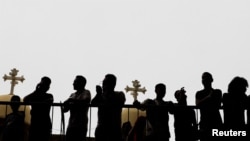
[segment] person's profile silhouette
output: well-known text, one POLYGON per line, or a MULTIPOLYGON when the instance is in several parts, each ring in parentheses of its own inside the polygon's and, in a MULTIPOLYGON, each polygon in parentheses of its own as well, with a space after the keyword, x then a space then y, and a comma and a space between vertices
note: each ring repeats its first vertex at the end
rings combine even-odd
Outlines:
POLYGON ((165 97, 166 93, 166 88, 165 84, 161 83, 157 84, 156 84, 155 88, 156 98, 154 99, 147 99, 141 103, 137 100, 133 103, 137 108, 142 110, 146 110, 147 123, 146 130, 146 135, 145 140, 148 141, 168 141, 170 137, 169 124, 169 113, 172 114, 174 105, 173 104, 171 101, 164 101, 163 98, 165 97))
POLYGON ((203 141, 208 141, 215 140, 215 138, 211 139, 212 135, 212 129, 221 129, 222 127, 222 119, 220 114, 219 109, 221 106, 222 95, 222 91, 219 89, 214 89, 212 86, 213 79, 212 75, 208 72, 204 72, 202 75, 202 83, 204 88, 196 93, 196 104, 200 109, 200 121, 199 125, 200 133, 200 140, 203 141))
POLYGON ((233 78, 229 84, 228 87, 228 92, 224 94, 223 94, 224 122, 225 129, 227 130, 231 129, 240 131, 243 130, 245 131, 246 129, 245 116, 244 114, 247 107, 248 101, 247 97, 246 92, 248 85, 248 83, 246 79, 242 77, 238 77, 233 78))
POLYGON ((97 93, 95 97, 93 99, 91 103, 92 104, 98 106, 98 123, 95 132, 95 141, 122 141, 121 119, 122 107, 124 104, 126 99, 124 93, 122 92, 115 91, 115 88, 117 79, 115 75, 111 74, 107 74, 104 79, 103 82, 102 87, 97 85, 96 89, 97 93))
POLYGON ((28 95, 24 97, 24 102, 31 103, 31 113, 30 111, 31 117, 31 122, 29 132, 29 141, 49 141, 51 134, 52 127, 52 123, 50 117, 50 113, 51 105, 53 102, 53 95, 46 92, 49 90, 51 82, 51 79, 48 77, 42 77, 40 82, 38 83, 36 88, 35 91, 28 95))
POLYGON ((76 92, 72 93, 68 99, 64 102, 63 111, 63 112, 67 112, 70 111, 70 116, 66 133, 66 141, 86 141, 86 138, 88 126, 88 114, 89 106, 91 99, 91 95, 89 90, 85 89, 86 82, 87 82, 86 78, 80 75, 77 75, 73 83, 74 90, 76 90, 76 92))
POLYGON ((188 107, 187 106, 187 95, 185 94, 186 92, 183 87, 181 89, 176 91, 175 93, 175 97, 177 101, 177 102, 175 105, 174 111, 173 112, 174 118, 175 136, 175 141, 193 141, 197 140, 198 136, 197 135, 198 131, 198 127, 197 127, 195 111, 192 108, 188 107))

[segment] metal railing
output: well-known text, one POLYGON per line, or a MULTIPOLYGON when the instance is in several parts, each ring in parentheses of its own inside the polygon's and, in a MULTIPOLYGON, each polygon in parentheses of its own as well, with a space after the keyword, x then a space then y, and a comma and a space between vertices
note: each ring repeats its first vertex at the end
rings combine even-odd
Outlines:
MULTIPOLYGON (((50 115, 52 123, 52 136, 57 136, 57 140, 63 140, 67 126, 69 117, 69 112, 67 113, 62 113, 61 108, 63 105, 63 103, 52 103, 51 108, 50 115)), ((132 123, 132 125, 134 124, 136 119, 140 116, 145 116, 145 112, 137 109, 135 106, 131 105, 124 105, 123 108, 122 119, 123 123, 128 121, 132 123)), ((97 106, 94 106, 90 104, 89 106, 89 110, 88 114, 89 118, 88 125, 88 130, 87 137, 90 138, 94 138, 94 133, 97 123, 97 106)), ((0 119, 5 119, 6 115, 12 112, 10 105, 13 102, 0 101, 0 119)), ((34 103, 28 103, 20 102, 21 108, 20 106, 19 111, 24 111, 25 113, 25 121, 28 125, 29 124, 30 116, 29 111, 30 113, 30 105, 34 103)), ((169 122, 171 137, 170 141, 174 140, 174 127, 173 123, 174 121, 173 116, 170 115, 169 122)), ((193 109, 194 109, 196 116, 197 124, 199 121, 199 110, 200 109, 195 106, 187 106, 189 107, 193 109)), ((223 108, 221 106, 220 110, 221 116, 223 120, 223 111, 222 113, 223 108)), ((0 123, 1 126, 3 124, 1 123, 0 123)))

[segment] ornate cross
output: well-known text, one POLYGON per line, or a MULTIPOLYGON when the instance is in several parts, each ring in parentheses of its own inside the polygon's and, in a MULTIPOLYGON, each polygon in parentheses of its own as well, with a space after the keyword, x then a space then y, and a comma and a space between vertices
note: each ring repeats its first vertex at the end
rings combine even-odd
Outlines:
POLYGON ((146 91, 145 87, 141 88, 140 89, 141 86, 139 81, 138 80, 134 80, 133 82, 132 80, 133 86, 132 88, 127 86, 125 89, 126 92, 132 91, 131 94, 133 96, 134 100, 137 100, 138 92, 142 92, 144 94, 146 91))
POLYGON ((3 77, 4 81, 9 80, 11 80, 11 86, 10 95, 13 95, 14 93, 14 88, 17 83, 18 85, 18 81, 24 82, 23 81, 25 80, 23 76, 19 77, 17 77, 17 73, 19 72, 15 67, 14 70, 13 68, 9 74, 9 76, 6 75, 6 73, 3 77))

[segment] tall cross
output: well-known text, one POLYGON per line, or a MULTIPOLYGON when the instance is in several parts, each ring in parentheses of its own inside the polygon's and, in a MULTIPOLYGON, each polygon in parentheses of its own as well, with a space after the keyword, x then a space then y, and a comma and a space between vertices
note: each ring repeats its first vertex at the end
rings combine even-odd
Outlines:
POLYGON ((134 80, 133 82, 132 80, 133 86, 134 87, 128 87, 128 85, 125 89, 126 93, 127 92, 131 91, 131 95, 133 96, 134 100, 137 100, 138 92, 142 92, 144 94, 146 91, 145 87, 141 88, 140 89, 141 86, 139 81, 138 80, 134 80))
POLYGON ((24 82, 23 81, 25 80, 23 76, 19 77, 17 77, 17 73, 19 72, 15 67, 14 70, 13 68, 9 74, 9 76, 6 75, 6 73, 3 77, 4 81, 9 80, 11 80, 11 86, 10 95, 13 95, 14 93, 14 88, 17 83, 18 85, 18 81, 24 82))

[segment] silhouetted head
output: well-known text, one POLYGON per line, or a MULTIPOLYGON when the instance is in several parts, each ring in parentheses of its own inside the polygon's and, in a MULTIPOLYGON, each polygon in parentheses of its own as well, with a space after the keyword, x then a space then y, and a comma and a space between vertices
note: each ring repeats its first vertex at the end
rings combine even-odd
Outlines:
POLYGON ((52 80, 48 77, 44 76, 45 77, 42 77, 40 82, 37 87, 37 88, 39 91, 40 92, 44 93, 48 91, 50 87, 51 81, 52 80))
POLYGON ((187 97, 185 93, 187 92, 183 89, 185 88, 182 88, 182 89, 175 91, 175 97, 178 103, 180 103, 185 102, 187 97))
POLYGON ((161 99, 164 98, 164 97, 166 93, 166 88, 165 84, 161 83, 157 84, 155 87, 155 91, 157 99, 161 99))
POLYGON ((204 72, 202 75, 202 83, 205 88, 210 87, 211 87, 212 81, 213 83, 213 78, 211 74, 208 72, 204 72))
POLYGON ((20 100, 20 97, 16 95, 13 95, 11 98, 11 102, 10 106, 11 106, 13 112, 17 112, 20 106, 20 102, 19 104, 20 100))
POLYGON ((238 76, 234 78, 233 79, 229 84, 228 87, 228 93, 233 93, 237 94, 235 93, 240 94, 245 94, 246 91, 248 86, 248 82, 245 78, 241 77, 238 77, 238 76))
POLYGON ((86 78, 80 75, 77 75, 75 78, 75 79, 73 83, 74 90, 83 90, 84 89, 87 82, 86 78))
POLYGON ((116 85, 116 76, 112 74, 107 74, 104 79, 103 82, 103 91, 106 92, 114 91, 114 89, 116 85))

